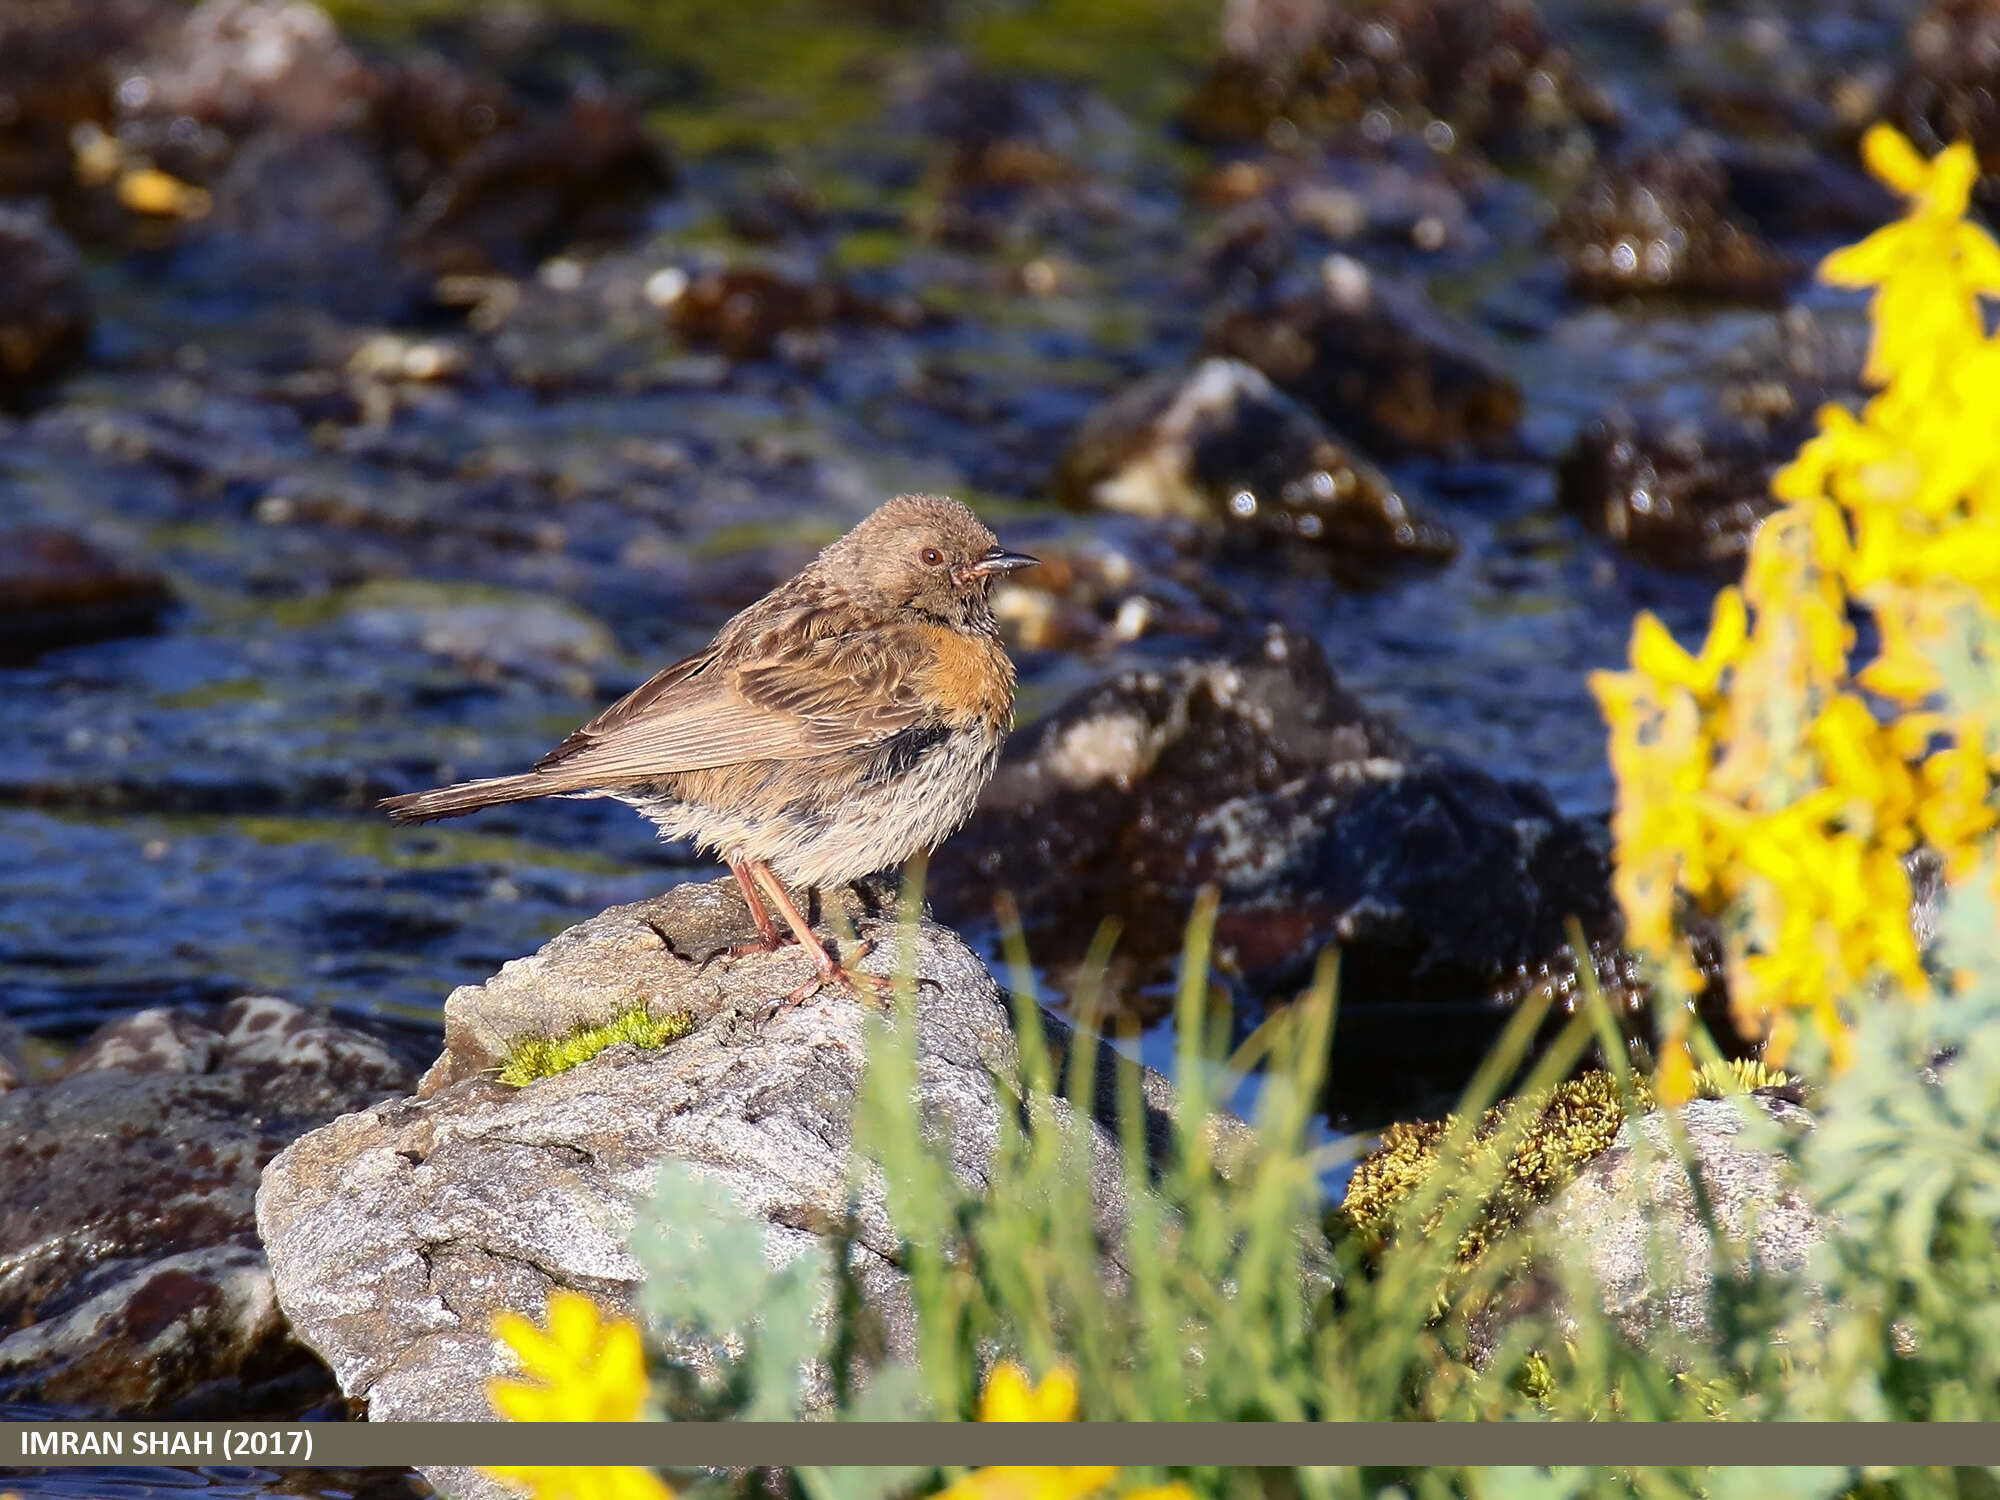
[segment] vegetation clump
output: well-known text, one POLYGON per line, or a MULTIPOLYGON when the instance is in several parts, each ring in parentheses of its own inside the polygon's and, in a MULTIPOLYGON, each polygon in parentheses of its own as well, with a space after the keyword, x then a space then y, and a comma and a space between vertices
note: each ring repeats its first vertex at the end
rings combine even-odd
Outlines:
MULTIPOLYGON (((1459 1240, 1459 1260, 1470 1263, 1573 1180, 1586 1163, 1610 1147, 1628 1117, 1615 1077, 1605 1070, 1594 1069, 1533 1096, 1517 1098, 1486 1110, 1454 1161, 1443 1192, 1420 1226, 1427 1235, 1438 1227, 1457 1198, 1451 1179, 1497 1184, 1459 1240), (1526 1121, 1525 1130, 1504 1128, 1526 1121)), ((1386 1247, 1408 1201, 1437 1174, 1444 1159, 1442 1149, 1457 1123, 1456 1115, 1441 1119, 1396 1123, 1354 1170, 1338 1218, 1338 1226, 1377 1252, 1386 1247)), ((1697 1096, 1711 1098, 1789 1084, 1790 1076, 1752 1059, 1709 1064, 1696 1073, 1697 1096)), ((1654 1091, 1643 1077, 1633 1076, 1634 1105, 1643 1110, 1655 1106, 1654 1091)))
POLYGON ((559 1038, 528 1038, 517 1045, 497 1075, 499 1081, 517 1088, 574 1069, 614 1045, 629 1043, 645 1050, 660 1049, 688 1035, 694 1028, 693 1016, 683 1011, 656 1018, 643 1005, 624 1012, 603 1024, 578 1028, 559 1038))

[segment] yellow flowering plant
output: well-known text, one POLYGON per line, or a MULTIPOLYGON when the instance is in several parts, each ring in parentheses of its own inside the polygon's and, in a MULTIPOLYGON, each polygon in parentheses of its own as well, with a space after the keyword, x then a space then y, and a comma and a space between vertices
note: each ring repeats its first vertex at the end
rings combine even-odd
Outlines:
POLYGON ((1610 759, 1618 785, 1615 885, 1633 947, 1652 960, 1665 1003, 1659 1081, 1665 1098, 1686 1098, 1692 1089, 1688 1002, 1698 983, 1683 938, 1690 907, 1719 928, 1734 1017, 1781 1062, 1808 1026, 1838 1073, 1850 1060, 1852 999, 1878 991, 1921 1000, 1931 988, 1911 922, 1910 852, 1924 845, 1941 857, 1948 880, 1965 878, 1991 844, 2000 696, 1984 678, 1985 642, 2000 625, 2000 341, 1988 334, 1981 299, 2000 295, 2000 246, 1965 215, 1979 169, 1971 147, 1958 144, 1926 162, 1892 127, 1875 126, 1862 143, 1869 169, 1910 202, 1906 216, 1822 263, 1823 281, 1873 291, 1867 379, 1880 389, 1857 413, 1832 404, 1818 412, 1818 430, 1772 484, 1783 505, 1753 541, 1742 587, 1721 592, 1704 647, 1690 654, 1648 613, 1635 622, 1628 671, 1596 673, 1592 683, 1610 727, 1610 759), (1861 611, 1874 638, 1864 650, 1851 622, 1861 611))
MULTIPOLYGON (((502 1311, 494 1320, 494 1335, 513 1353, 527 1379, 497 1377, 488 1383, 488 1399, 499 1414, 513 1421, 636 1421, 648 1416, 650 1389, 639 1328, 628 1319, 604 1317, 591 1297, 559 1288, 548 1297, 545 1330, 517 1314, 502 1311)), ((490 1466, 486 1472, 537 1500, 673 1500, 674 1491, 650 1469, 633 1466, 490 1466)))

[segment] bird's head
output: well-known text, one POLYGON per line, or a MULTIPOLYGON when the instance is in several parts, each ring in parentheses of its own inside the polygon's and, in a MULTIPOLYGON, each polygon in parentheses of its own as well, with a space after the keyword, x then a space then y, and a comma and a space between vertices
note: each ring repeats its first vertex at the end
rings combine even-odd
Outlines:
POLYGON ((889 613, 930 617, 955 628, 992 633, 995 627, 988 597, 992 579, 1035 564, 1038 559, 1001 548, 991 530, 967 507, 946 497, 905 494, 884 504, 823 553, 819 562, 829 580, 889 613))

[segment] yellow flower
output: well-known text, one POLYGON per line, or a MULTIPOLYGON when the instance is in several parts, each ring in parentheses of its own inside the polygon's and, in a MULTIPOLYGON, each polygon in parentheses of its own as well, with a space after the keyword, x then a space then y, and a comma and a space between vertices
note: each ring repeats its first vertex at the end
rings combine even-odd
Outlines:
POLYGON ((1008 1360, 994 1365, 982 1394, 977 1420, 984 1422, 1065 1422, 1077 1420, 1078 1390, 1073 1369, 1060 1364, 1037 1385, 1031 1385, 1028 1373, 1022 1366, 1008 1360))
POLYGON ((514 1352, 529 1380, 492 1379, 487 1386, 490 1401, 501 1415, 515 1421, 641 1421, 649 1390, 638 1327, 624 1319, 603 1320, 592 1298, 559 1288, 548 1297, 546 1333, 521 1316, 505 1311, 494 1319, 494 1334, 514 1352))
MULTIPOLYGON (((1120 1471, 1114 1466, 995 1466, 975 1470, 942 1491, 940 1500, 1081 1500, 1111 1485, 1120 1471)), ((1010 1361, 1001 1361, 993 1367, 981 1396, 978 1419, 983 1422, 1066 1422, 1076 1420, 1079 1391, 1073 1369, 1061 1364, 1038 1384, 1032 1384, 1026 1369, 1010 1361)))
POLYGON ((634 1466, 488 1466, 482 1471, 537 1500, 674 1500, 675 1492, 650 1469, 634 1466))
MULTIPOLYGON (((502 1416, 515 1421, 640 1421, 649 1391, 638 1327, 624 1319, 604 1320, 592 1298, 559 1288, 548 1297, 546 1333, 521 1316, 505 1311, 494 1318, 494 1333, 516 1356, 529 1380, 494 1378, 486 1386, 491 1404, 502 1416)), ((650 1469, 632 1466, 489 1466, 485 1472, 539 1500, 673 1500, 674 1491, 650 1469)))
POLYGON ((1698 658, 1682 649, 1656 616, 1643 610, 1636 619, 1631 646, 1632 669, 1660 684, 1684 687, 1699 697, 1710 697, 1717 691, 1722 675, 1740 656, 1747 638, 1747 614, 1742 593, 1727 587, 1716 598, 1709 635, 1698 658))

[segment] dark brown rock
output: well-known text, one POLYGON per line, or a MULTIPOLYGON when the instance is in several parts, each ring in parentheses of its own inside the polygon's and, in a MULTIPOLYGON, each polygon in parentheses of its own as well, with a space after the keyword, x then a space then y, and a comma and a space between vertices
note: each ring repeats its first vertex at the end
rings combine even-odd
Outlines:
POLYGON ((695 346, 716 348, 733 360, 753 360, 811 344, 810 337, 844 321, 877 321, 891 315, 832 280, 799 281, 755 265, 704 271, 693 278, 670 305, 670 323, 679 335, 695 346))
POLYGON ((1553 232, 1574 292, 1599 299, 1632 294, 1671 294, 1754 302, 1777 301, 1803 270, 1793 258, 1773 248, 1734 215, 1728 202, 1729 178, 1720 162, 1700 147, 1687 144, 1653 150, 1598 171, 1582 185, 1560 214, 1553 232))
POLYGON ((1313 413, 1274 388, 1260 372, 1238 360, 1209 359, 1189 372, 1170 372, 1142 381, 1090 414, 1058 464, 1055 490, 1062 503, 1193 522, 1208 530, 1310 549, 1363 576, 1373 567, 1398 561, 1442 562, 1452 557, 1456 544, 1446 527, 1419 514, 1384 473, 1334 437, 1313 413))
POLYGON ((291 1337, 276 1303, 254 1228, 254 1196, 263 1164, 300 1132, 408 1085, 408 1066, 377 1042, 274 999, 251 997, 214 1010, 146 1011, 106 1028, 74 1055, 54 1081, 27 1084, 0 1095, 0 1399, 45 1402, 115 1416, 288 1415, 329 1395, 327 1375, 291 1337))
POLYGON ((1769 495, 1770 476, 1790 457, 1791 447, 1759 438, 1737 423, 1662 422, 1655 418, 1612 415, 1586 425, 1558 466, 1559 501, 1594 529, 1648 562, 1678 570, 1739 565, 1758 526, 1777 504, 1769 495))
POLYGON ((0 659, 17 659, 60 646, 152 630, 174 599, 165 581, 157 574, 119 562, 79 536, 62 531, 26 528, 0 531, 0 659))
POLYGON ((1225 305, 1210 318, 1205 340, 1207 350, 1244 361, 1262 371, 1273 383, 1317 412, 1332 427, 1381 457, 1504 450, 1511 445, 1521 412, 1521 393, 1477 334, 1432 308, 1414 289, 1377 278, 1352 258, 1327 256, 1314 286, 1294 292, 1276 291, 1225 305))
POLYGON ((17 406, 41 388, 68 373, 83 361, 89 346, 93 319, 91 301, 77 253, 67 238, 36 213, 0 204, 0 407, 17 406))
POLYGON ((1378 118, 1383 127, 1423 130, 1434 121, 1446 126, 1445 143, 1461 138, 1495 154, 1541 156, 1580 133, 1615 123, 1613 108, 1580 74, 1569 51, 1552 36, 1531 0, 1393 0, 1363 7, 1335 0, 1230 0, 1224 9, 1220 56, 1186 114, 1189 129, 1206 140, 1251 141, 1279 132, 1325 134, 1378 118))
POLYGON ((0 195, 62 195, 72 187, 74 175, 73 129, 84 123, 102 124, 112 119, 116 58, 146 48, 150 39, 167 33, 177 13, 159 0, 10 0, 0 7, 0 195))

